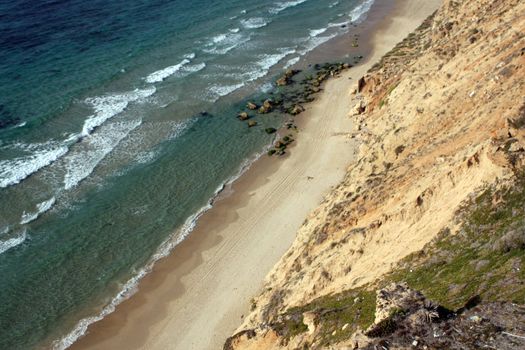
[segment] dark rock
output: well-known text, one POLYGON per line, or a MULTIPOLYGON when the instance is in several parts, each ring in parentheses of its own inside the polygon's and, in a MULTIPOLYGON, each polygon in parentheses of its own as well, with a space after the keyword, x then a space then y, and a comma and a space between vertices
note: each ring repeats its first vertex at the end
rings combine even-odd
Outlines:
POLYGON ((223 350, 233 350, 235 349, 234 344, 242 338, 250 339, 255 337, 256 336, 256 332, 252 329, 248 330, 246 330, 239 332, 232 336, 227 339, 226 339, 225 343, 223 347, 223 350))
POLYGON ((272 134, 276 132, 277 130, 275 128, 269 127, 271 128, 266 128, 265 131, 267 134, 272 134))
POLYGON ((366 78, 362 77, 358 80, 358 88, 357 86, 358 93, 361 93, 366 83, 365 84, 365 79, 366 78))
POLYGON ((323 74, 318 74, 317 81, 320 82, 324 81, 328 76, 328 73, 321 73, 323 74))
POLYGON ((290 69, 286 71, 285 75, 291 78, 292 77, 297 74, 301 72, 301 70, 298 70, 290 69))
POLYGON ((284 142, 280 140, 278 141, 274 144, 275 148, 279 149, 284 148, 286 148, 286 143, 284 143, 284 142))
POLYGON ((294 81, 292 81, 292 77, 300 72, 300 70, 296 70, 290 69, 291 70, 287 70, 283 76, 276 81, 276 84, 279 86, 285 86, 290 84, 294 81))
POLYGON ((267 99, 268 100, 265 100, 263 104, 259 109, 259 113, 264 114, 269 113, 272 109, 272 101, 267 99))
POLYGON ((278 98, 274 100, 273 103, 274 106, 283 104, 284 100, 283 98, 278 98))
POLYGON ((277 86, 285 86, 289 84, 289 82, 287 78, 286 77, 283 77, 279 78, 276 82, 277 86))
POLYGON ((238 118, 242 121, 249 119, 249 117, 248 113, 244 112, 241 112, 238 116, 238 118))
POLYGON ((257 122, 253 120, 249 120, 251 121, 248 121, 248 127, 251 127, 249 128, 256 126, 257 124, 257 122))
POLYGON ((524 306, 508 302, 480 302, 473 307, 465 307, 463 312, 453 312, 424 298, 417 298, 410 300, 399 300, 396 295, 390 293, 388 297, 393 308, 390 316, 374 324, 367 332, 369 343, 359 348, 364 350, 409 348, 428 349, 492 349, 511 350, 524 348, 525 340, 522 336, 525 331, 525 324, 523 320, 524 306))
POLYGON ((307 96, 309 97, 305 98, 304 102, 312 102, 316 99, 315 98, 311 96, 307 96))
POLYGON ((396 147, 395 150, 396 157, 397 157, 405 150, 405 146, 404 145, 400 145, 396 147))
POLYGON ((291 109, 290 114, 295 115, 297 115, 304 111, 304 108, 303 107, 299 105, 296 105, 291 109))
POLYGON ((289 129, 297 129, 297 127, 294 123, 293 125, 293 122, 289 122, 287 123, 286 124, 286 128, 289 129))

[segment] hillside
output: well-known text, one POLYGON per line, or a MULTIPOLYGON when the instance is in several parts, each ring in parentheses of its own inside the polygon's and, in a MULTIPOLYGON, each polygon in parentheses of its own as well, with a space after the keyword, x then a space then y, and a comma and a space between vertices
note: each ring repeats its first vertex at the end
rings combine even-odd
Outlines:
POLYGON ((525 3, 518 0, 445 0, 440 9, 375 65, 348 93, 356 108, 348 113, 355 126, 353 137, 360 143, 357 159, 348 169, 345 178, 304 222, 292 246, 267 277, 263 292, 252 301, 252 310, 238 330, 225 344, 225 349, 268 349, 373 348, 378 345, 388 348, 481 348, 516 349, 525 347, 525 307, 525 262, 525 51, 525 3))

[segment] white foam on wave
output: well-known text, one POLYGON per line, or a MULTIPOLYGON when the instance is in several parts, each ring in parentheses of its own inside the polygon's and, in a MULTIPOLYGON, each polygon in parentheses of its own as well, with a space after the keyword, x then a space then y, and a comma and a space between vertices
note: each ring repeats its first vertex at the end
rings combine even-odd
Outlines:
POLYGON ((269 10, 270 13, 275 14, 279 13, 284 10, 291 7, 294 7, 307 1, 308 0, 296 0, 292 1, 288 1, 279 3, 275 5, 275 7, 269 10))
POLYGON ((206 48, 202 50, 205 52, 211 54, 215 54, 222 55, 230 51, 236 47, 238 45, 230 45, 230 46, 223 48, 220 49, 215 47, 213 48, 206 48))
POLYGON ((329 8, 333 8, 333 7, 338 5, 340 2, 338 1, 336 1, 332 3, 329 5, 329 8))
POLYGON ((49 142, 44 144, 32 144, 33 148, 32 154, 7 160, 0 160, 0 187, 4 188, 13 185, 17 184, 39 170, 49 165, 64 155, 68 152, 68 146, 55 142, 49 142))
POLYGON ((318 29, 314 29, 309 31, 309 36, 312 38, 314 38, 324 33, 331 28, 338 28, 345 27, 350 24, 350 21, 342 21, 344 22, 330 23, 326 27, 318 29))
POLYGON ((124 283, 118 294, 106 305, 98 315, 81 319, 69 334, 58 340, 53 343, 53 350, 64 350, 68 348, 86 333, 89 325, 101 320, 108 315, 114 312, 117 306, 135 294, 140 280, 150 272, 157 261, 165 257, 192 232, 201 216, 213 207, 214 201, 226 186, 230 185, 243 175, 251 166, 251 165, 267 152, 267 149, 242 163, 237 173, 232 176, 216 189, 214 194, 207 203, 196 212, 186 219, 182 227, 162 243, 150 260, 145 266, 136 272, 134 276, 124 283))
POLYGON ((273 90, 274 84, 271 82, 267 82, 260 86, 260 91, 264 93, 267 93, 273 90))
POLYGON ((310 30, 310 37, 315 37, 327 31, 328 29, 328 27, 324 27, 326 28, 316 29, 310 30))
MULTIPOLYGON (((351 22, 362 21, 366 18, 366 15, 370 9, 374 2, 374 0, 364 0, 356 7, 349 13, 350 20, 336 23, 329 23, 327 27, 325 28, 310 30, 309 36, 306 40, 303 49, 298 51, 298 55, 302 56, 319 46, 337 36, 340 33, 330 33, 329 35, 319 36, 324 33, 330 28, 343 27, 347 25, 351 22)), ((293 62, 293 64, 289 65, 287 63, 286 68, 296 63, 297 62, 293 62)), ((339 2, 336 2, 331 5, 336 6, 339 2)), ((295 58, 289 61, 296 60, 295 58)))
POLYGON ((195 123, 195 119, 193 117, 192 119, 188 119, 182 122, 171 122, 169 127, 170 129, 169 133, 167 137, 167 140, 173 140, 180 136, 181 134, 195 123))
POLYGON ((31 212, 27 213, 24 211, 21 218, 20 224, 26 224, 31 222, 35 220, 42 214, 46 212, 52 208, 56 201, 56 197, 52 197, 52 198, 46 201, 37 204, 36 208, 36 212, 31 212))
POLYGON ((283 59, 289 55, 293 54, 297 51, 292 48, 285 48, 280 50, 280 52, 276 54, 267 54, 262 56, 260 60, 256 62, 256 66, 247 81, 252 81, 260 78, 266 75, 272 67, 276 65, 283 59))
POLYGON ((128 92, 119 94, 115 94, 86 99, 85 102, 93 107, 95 114, 88 117, 84 123, 81 136, 88 136, 95 128, 100 126, 109 119, 124 111, 130 103, 144 99, 152 95, 156 92, 156 88, 152 86, 145 89, 138 89, 128 92))
POLYGON ((172 249, 186 238, 196 225, 196 221, 207 211, 213 206, 209 202, 196 213, 189 217, 179 231, 180 235, 175 235, 163 243, 147 265, 141 269, 131 278, 124 284, 118 294, 112 298, 111 302, 106 305, 98 315, 85 318, 79 321, 72 331, 67 335, 61 339, 53 343, 53 350, 64 350, 70 347, 76 341, 85 334, 89 326, 94 323, 101 320, 106 316, 114 312, 118 305, 129 298, 136 293, 138 284, 142 278, 150 272, 157 261, 167 256, 172 249))
POLYGON ((24 228, 18 235, 12 238, 2 241, 0 241, 0 254, 4 253, 10 249, 15 247, 23 243, 27 238, 27 232, 24 228))
POLYGON ((215 43, 220 43, 220 42, 225 40, 227 37, 227 35, 225 34, 220 34, 212 38, 212 42, 215 43))
POLYGON ((202 63, 191 65, 185 66, 182 71, 187 74, 192 73, 198 72, 206 67, 206 63, 202 62, 202 63))
POLYGON ((152 73, 145 78, 147 79, 145 79, 147 83, 153 83, 160 82, 179 71, 183 66, 189 63, 190 63, 190 59, 184 58, 182 61, 177 64, 170 66, 167 67, 152 73))
POLYGON ((348 25, 351 22, 349 21, 345 21, 343 22, 334 23, 330 23, 329 22, 328 27, 332 28, 335 27, 339 27, 348 25))
POLYGON ((238 33, 221 34, 211 39, 203 50, 206 53, 223 55, 232 50, 240 45, 245 43, 251 39, 250 35, 245 35, 238 33))
POLYGON ((145 164, 153 162, 154 159, 158 156, 158 152, 154 151, 145 151, 140 153, 136 156, 136 157, 135 161, 140 164, 145 164))
POLYGON ((240 30, 240 28, 232 28, 228 30, 232 33, 238 33, 240 30))
POLYGON ((152 164, 162 153, 162 149, 168 141, 175 139, 181 135, 187 128, 193 124, 196 118, 189 118, 182 121, 165 121, 149 122, 143 123, 140 127, 140 131, 132 133, 119 143, 115 158, 119 158, 118 161, 122 165, 113 172, 112 176, 117 177, 123 176, 133 169, 138 165, 152 164))
POLYGON ((253 17, 255 18, 250 18, 245 20, 241 20, 241 23, 245 28, 250 29, 255 29, 260 28, 266 26, 269 22, 263 18, 259 17, 253 17))
POLYGON ((72 154, 65 159, 65 163, 66 173, 64 177, 64 188, 67 190, 74 187, 91 174, 97 165, 133 130, 143 123, 141 120, 134 120, 134 121, 114 123, 110 125, 106 125, 103 132, 93 134, 82 142, 80 146, 82 149, 72 154))
POLYGON ((24 144, 16 144, 5 146, 15 149, 20 149, 31 153, 31 154, 9 159, 0 160, 0 188, 4 188, 9 186, 18 184, 32 174, 53 163, 68 153, 70 144, 78 142, 82 138, 90 135, 94 129, 100 126, 109 119, 117 115, 125 110, 130 102, 138 101, 153 95, 156 91, 155 87, 149 87, 145 89, 136 89, 132 91, 123 93, 96 97, 86 99, 85 103, 92 106, 95 113, 89 116, 84 122, 81 133, 71 134, 68 138, 61 142, 55 141, 50 141, 46 143, 24 144))
POLYGON ((324 43, 337 36, 337 32, 327 36, 321 36, 310 38, 306 43, 304 49, 300 50, 298 54, 303 55, 311 51, 320 45, 324 43))
POLYGON ((228 95, 233 92, 241 88, 246 84, 242 82, 240 83, 229 85, 213 85, 213 86, 209 88, 209 91, 213 96, 214 101, 218 100, 221 97, 228 95))
POLYGON ((370 9, 374 2, 374 0, 363 0, 362 2, 349 13, 350 20, 353 22, 362 21, 366 19, 366 15, 370 9))
POLYGON ((288 69, 289 68, 295 64, 300 60, 300 57, 298 56, 293 58, 289 60, 288 60, 284 67, 284 69, 288 69))
POLYGON ((271 68, 280 62, 284 58, 296 52, 294 48, 282 48, 279 53, 273 54, 267 54, 259 56, 259 60, 254 63, 249 69, 249 70, 243 73, 239 73, 223 74, 223 76, 228 76, 234 78, 240 78, 243 80, 237 83, 226 85, 214 85, 209 88, 209 94, 212 98, 212 102, 216 102, 219 98, 227 95, 245 86, 246 83, 256 80, 267 75, 271 68))
POLYGON ((213 48, 207 49, 203 49, 203 51, 207 53, 214 54, 222 55, 227 53, 237 47, 240 44, 232 44, 232 45, 220 48, 215 47, 213 48))

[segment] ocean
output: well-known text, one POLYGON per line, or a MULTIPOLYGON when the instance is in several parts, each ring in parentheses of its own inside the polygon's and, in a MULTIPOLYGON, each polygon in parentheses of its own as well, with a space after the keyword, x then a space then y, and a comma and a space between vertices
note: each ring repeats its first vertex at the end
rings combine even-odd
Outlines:
POLYGON ((85 332, 88 325, 109 313, 123 300, 132 295, 141 277, 191 231, 200 215, 213 206, 213 200, 225 185, 235 180, 274 140, 263 128, 281 126, 286 118, 278 112, 256 117, 259 127, 249 128, 235 117, 248 100, 260 101, 275 89, 274 81, 287 68, 309 68, 309 54, 331 40, 349 32, 352 23, 363 22, 374 0, 226 0, 190 1, 142 0, 112 1, 52 0, 44 1, 15 0, 0 3, 0 349, 66 348, 85 332))

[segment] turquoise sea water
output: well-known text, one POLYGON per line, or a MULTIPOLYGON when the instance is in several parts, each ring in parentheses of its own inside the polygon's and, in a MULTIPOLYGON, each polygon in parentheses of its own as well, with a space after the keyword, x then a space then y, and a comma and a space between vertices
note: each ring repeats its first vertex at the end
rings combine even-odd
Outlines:
POLYGON ((284 68, 307 65, 304 56, 332 38, 347 33, 350 22, 364 20, 373 0, 285 0, 109 1, 54 0, 42 1, 14 0, 0 3, 0 349, 25 349, 39 347, 65 348, 86 330, 87 325, 111 311, 120 301, 132 294, 135 285, 155 260, 168 253, 171 247, 189 234, 198 216, 210 207, 213 198, 226 182, 234 180, 273 139, 264 132, 264 126, 278 127, 284 120, 280 115, 267 115, 256 120, 263 126, 249 129, 234 117, 248 99, 258 99, 273 88, 271 83, 284 68))

